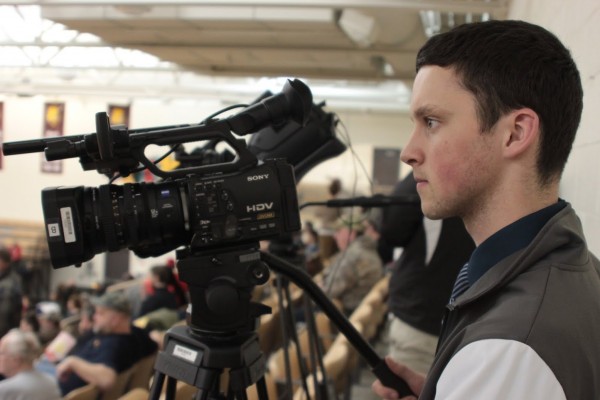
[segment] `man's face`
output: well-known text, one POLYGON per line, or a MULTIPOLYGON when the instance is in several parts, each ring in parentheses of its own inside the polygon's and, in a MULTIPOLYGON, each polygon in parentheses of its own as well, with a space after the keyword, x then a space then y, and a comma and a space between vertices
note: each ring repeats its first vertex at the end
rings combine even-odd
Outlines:
POLYGON ((80 320, 78 324, 78 328, 79 334, 84 334, 93 330, 94 324, 93 319, 93 315, 91 319, 86 313, 82 313, 80 320))
POLYGON ((111 333, 114 327, 115 321, 118 317, 118 312, 112 309, 101 306, 97 306, 94 313, 93 318, 93 326, 94 332, 99 333, 111 333))
POLYGON ((466 217, 485 204, 488 188, 494 182, 494 173, 499 165, 500 155, 497 144, 500 135, 494 135, 493 132, 481 133, 476 113, 475 97, 461 85, 452 69, 435 66, 428 66, 421 68, 415 79, 410 108, 414 126, 409 142, 402 152, 401 160, 412 166, 424 214, 432 220, 454 216, 466 217))
POLYGON ((337 230, 334 235, 335 240, 339 250, 345 250, 351 242, 355 239, 356 235, 356 231, 347 227, 342 227, 337 230))
POLYGON ((15 371, 18 364, 18 358, 8 353, 8 344, 7 340, 0 340, 0 373, 7 377, 13 376, 15 371))

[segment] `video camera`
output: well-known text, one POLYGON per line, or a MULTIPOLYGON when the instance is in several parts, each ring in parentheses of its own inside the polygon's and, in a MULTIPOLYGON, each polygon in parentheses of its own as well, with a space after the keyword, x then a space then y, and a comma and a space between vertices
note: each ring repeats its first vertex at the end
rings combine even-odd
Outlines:
POLYGON ((181 246, 188 246, 194 252, 226 246, 256 242, 299 230, 301 226, 298 208, 295 173, 303 174, 316 163, 343 152, 346 147, 331 134, 337 119, 313 104, 310 89, 299 80, 288 80, 281 93, 274 95, 267 93, 237 114, 220 120, 212 119, 200 124, 171 126, 131 130, 121 126, 111 126, 107 114, 103 112, 96 114, 96 133, 73 136, 7 143, 3 147, 5 155, 44 151, 48 161, 78 157, 84 170, 95 169, 109 177, 130 175, 142 165, 164 181, 156 183, 107 184, 96 187, 61 187, 47 188, 42 191, 42 204, 51 259, 54 268, 77 265, 104 251, 115 251, 127 247, 140 257, 158 256, 181 246), (178 170, 163 171, 143 153, 148 145, 168 145, 178 149, 177 157, 186 158, 179 144, 207 140, 210 148, 201 149, 199 157, 210 153, 215 163, 197 163, 198 159, 188 157, 178 170), (224 141, 235 151, 235 155, 215 156, 214 145, 224 141), (255 134, 249 145, 242 139, 235 138, 232 132, 238 135, 255 134))
POLYGON ((266 161, 263 165, 255 166, 243 171, 226 175, 205 177, 191 176, 161 183, 139 183, 119 185, 102 185, 98 187, 83 187, 47 188, 42 191, 42 202, 49 246, 53 264, 55 268, 81 263, 106 250, 115 251, 128 246, 139 257, 158 256, 186 244, 197 250, 237 243, 256 241, 284 233, 298 230, 300 226, 293 171, 290 165, 282 161, 266 161))

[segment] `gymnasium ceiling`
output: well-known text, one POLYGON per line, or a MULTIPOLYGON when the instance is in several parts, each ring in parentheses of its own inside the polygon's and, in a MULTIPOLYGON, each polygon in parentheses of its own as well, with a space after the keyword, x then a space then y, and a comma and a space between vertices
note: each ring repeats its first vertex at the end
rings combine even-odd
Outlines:
MULTIPOLYGON (((407 90, 414 75, 414 62, 417 50, 430 35, 466 21, 506 18, 509 0, 345 0, 282 0, 160 1, 47 0, 38 2, 24 1, 19 3, 41 5, 41 18, 64 25, 67 29, 94 34, 100 42, 77 45, 134 49, 156 57, 163 62, 157 68, 204 77, 207 87, 217 85, 232 87, 232 82, 258 82, 261 78, 296 77, 341 90, 339 96, 349 95, 349 89, 364 90, 365 101, 379 101, 384 106, 391 98, 375 99, 373 90, 397 95, 397 101, 406 101, 407 90)), ((121 64, 121 69, 137 70, 121 64)))

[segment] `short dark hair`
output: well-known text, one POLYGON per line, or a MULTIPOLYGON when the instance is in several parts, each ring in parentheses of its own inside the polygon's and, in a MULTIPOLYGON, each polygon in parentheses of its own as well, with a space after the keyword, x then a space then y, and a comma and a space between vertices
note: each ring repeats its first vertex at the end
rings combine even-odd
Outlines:
POLYGON ((328 190, 330 194, 330 195, 335 196, 340 193, 342 186, 341 180, 337 178, 334 178, 330 183, 328 190))
POLYGON ((171 268, 168 267, 163 265, 156 265, 151 268, 151 274, 155 275, 161 283, 168 284, 172 282, 173 276, 172 278, 173 273, 171 268))
POLYGON ((540 184, 545 185, 561 175, 569 155, 581 117, 583 105, 583 92, 579 72, 568 50, 557 37, 542 27, 525 22, 505 20, 480 22, 461 25, 448 32, 433 36, 419 51, 416 64, 417 71, 424 66, 433 65, 453 68, 464 87, 473 94, 476 100, 479 124, 482 132, 489 132, 499 118, 512 110, 524 107, 530 108, 538 114, 540 121, 541 140, 537 161, 537 168, 540 184))

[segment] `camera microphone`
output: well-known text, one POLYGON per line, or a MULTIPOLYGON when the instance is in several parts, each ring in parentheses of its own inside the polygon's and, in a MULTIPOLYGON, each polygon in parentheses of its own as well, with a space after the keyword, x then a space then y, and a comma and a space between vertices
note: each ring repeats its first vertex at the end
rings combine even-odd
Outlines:
POLYGON ((371 197, 361 197, 340 199, 330 200, 322 202, 311 202, 302 204, 301 209, 308 206, 324 206, 332 208, 352 207, 356 206, 366 208, 381 207, 385 207, 393 205, 410 204, 420 204, 420 199, 418 195, 390 196, 386 196, 379 194, 371 197))
POLYGON ((268 124, 272 124, 278 121, 286 119, 290 119, 303 126, 306 124, 312 107, 312 94, 309 88, 301 80, 296 79, 292 80, 288 80, 284 86, 281 93, 268 97, 255 104, 251 105, 232 117, 227 118, 230 127, 236 134, 241 135, 252 133, 268 124))
POLYGON ((375 195, 371 197, 361 197, 342 199, 329 200, 324 203, 327 207, 332 207, 332 208, 357 206, 365 208, 378 207, 382 207, 401 204, 418 204, 420 201, 419 195, 393 196, 375 195))

